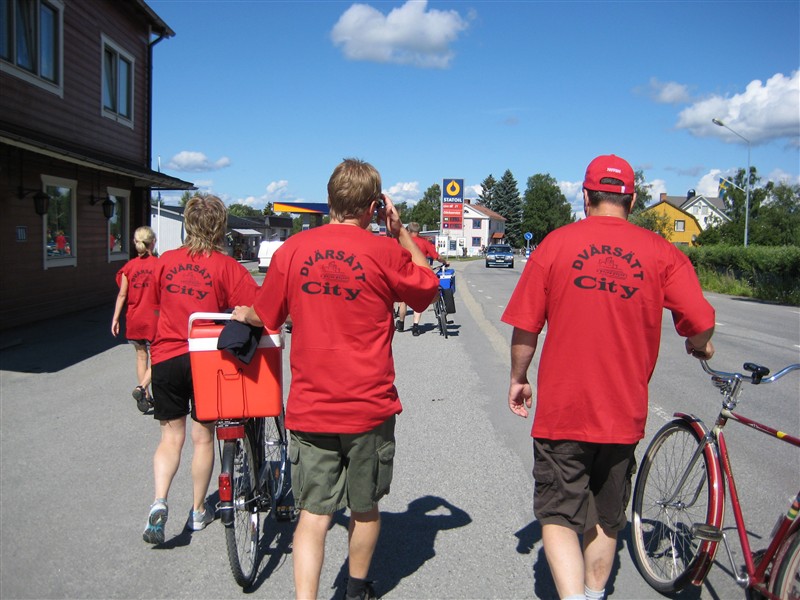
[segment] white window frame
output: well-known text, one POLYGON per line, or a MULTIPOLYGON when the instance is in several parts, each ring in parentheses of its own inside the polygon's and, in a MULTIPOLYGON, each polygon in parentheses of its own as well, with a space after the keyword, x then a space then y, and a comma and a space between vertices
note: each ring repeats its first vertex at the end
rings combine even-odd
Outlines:
POLYGON ((22 0, 35 6, 34 44, 36 49, 35 64, 35 73, 17 65, 17 45, 16 41, 17 29, 17 18, 16 14, 17 0, 0 0, 6 4, 6 8, 9 12, 9 30, 10 57, 0 57, 0 70, 63 98, 63 55, 64 34, 63 19, 64 5, 63 0, 22 0), (56 37, 54 44, 53 68, 55 69, 55 81, 42 77, 40 8, 43 4, 55 12, 55 21, 54 25, 56 37))
POLYGON ((47 236, 48 214, 42 215, 42 240, 43 266, 44 270, 63 267, 73 267, 77 266, 77 252, 78 244, 77 233, 78 229, 77 218, 77 181, 45 175, 41 175, 43 191, 47 192, 48 187, 54 187, 69 188, 71 193, 72 200, 70 209, 71 215, 71 227, 69 233, 65 232, 69 236, 70 244, 70 256, 67 258, 50 258, 47 254, 47 236))
POLYGON ((682 220, 676 219, 674 223, 674 230, 677 232, 685 232, 686 228, 685 227, 685 220, 682 220))
POLYGON ((132 129, 134 125, 135 87, 135 60, 133 56, 119 45, 104 35, 101 35, 101 50, 100 54, 101 68, 101 83, 100 106, 101 115, 117 122, 132 129), (117 60, 115 66, 114 81, 116 85, 116 101, 115 106, 110 108, 105 106, 105 93, 107 74, 105 57, 107 48, 116 54, 117 60), (128 88, 128 100, 130 116, 119 113, 119 105, 120 91, 119 66, 120 58, 130 64, 128 88))
MULTIPOLYGON (((132 233, 130 229, 130 190, 120 188, 108 187, 107 190, 108 197, 115 203, 115 215, 122 216, 122 226, 120 229, 121 240, 125 240, 121 250, 112 252, 108 247, 108 262, 123 261, 127 261, 130 256, 132 233)), ((110 218, 107 222, 106 240, 110 239, 111 223, 110 218)))

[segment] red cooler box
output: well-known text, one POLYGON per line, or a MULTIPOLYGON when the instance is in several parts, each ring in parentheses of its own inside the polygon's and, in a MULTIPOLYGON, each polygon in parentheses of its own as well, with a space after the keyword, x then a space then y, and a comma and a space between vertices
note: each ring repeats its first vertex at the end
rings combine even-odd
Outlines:
POLYGON ((197 419, 201 421, 276 416, 282 412, 282 360, 283 338, 281 332, 264 331, 252 361, 246 365, 228 352, 216 348, 223 325, 207 322, 211 320, 230 320, 231 315, 226 313, 193 313, 189 319, 189 348, 197 419))

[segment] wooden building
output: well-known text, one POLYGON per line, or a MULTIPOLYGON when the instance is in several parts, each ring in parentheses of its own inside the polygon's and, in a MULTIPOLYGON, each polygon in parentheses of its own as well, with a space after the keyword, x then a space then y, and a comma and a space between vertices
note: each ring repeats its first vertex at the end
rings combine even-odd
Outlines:
POLYGON ((151 191, 155 189, 194 189, 192 184, 151 169, 152 71, 156 44, 175 34, 143 0, 15 0, 0 12, 0 27, 7 33, 0 38, 0 279, 0 330, 112 302, 116 292, 115 274, 125 261, 135 255, 132 240, 134 228, 148 223, 151 191))

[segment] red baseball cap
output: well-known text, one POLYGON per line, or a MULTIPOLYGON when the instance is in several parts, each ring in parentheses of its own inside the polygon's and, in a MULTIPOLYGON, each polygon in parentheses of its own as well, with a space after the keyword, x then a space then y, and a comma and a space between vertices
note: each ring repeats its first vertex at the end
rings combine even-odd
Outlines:
POLYGON ((635 176, 631 164, 614 154, 595 157, 587 167, 583 185, 584 189, 622 194, 630 194, 635 192, 635 176), (622 186, 600 182, 604 178, 614 178, 622 181, 622 186))

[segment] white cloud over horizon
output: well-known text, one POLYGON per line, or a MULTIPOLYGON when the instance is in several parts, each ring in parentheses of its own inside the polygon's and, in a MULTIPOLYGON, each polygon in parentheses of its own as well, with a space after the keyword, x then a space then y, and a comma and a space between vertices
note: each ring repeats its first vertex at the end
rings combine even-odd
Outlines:
POLYGON ((212 162, 204 153, 195 151, 181 151, 170 159, 167 163, 167 168, 178 171, 189 172, 203 172, 219 170, 230 166, 231 162, 229 158, 224 156, 212 162))
POLYGON ((451 45, 468 26, 468 21, 455 10, 428 9, 426 0, 408 0, 405 4, 390 11, 387 15, 367 4, 352 4, 341 16, 331 31, 331 39, 336 47, 340 47, 345 57, 350 60, 409 65, 422 68, 448 68, 455 55, 451 45))
POLYGON ((681 104, 691 102, 691 96, 686 85, 675 82, 662 82, 653 76, 650 80, 646 90, 647 95, 653 100, 658 103, 667 104, 681 104))
POLYGON ((758 144, 786 138, 790 147, 800 147, 800 71, 794 71, 789 77, 777 72, 765 82, 758 80, 751 81, 743 92, 727 97, 712 95, 693 104, 679 113, 676 128, 688 130, 695 137, 718 137, 729 143, 743 144, 743 140, 729 130, 712 123, 712 119, 717 118, 753 144, 758 144))

